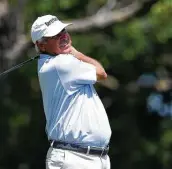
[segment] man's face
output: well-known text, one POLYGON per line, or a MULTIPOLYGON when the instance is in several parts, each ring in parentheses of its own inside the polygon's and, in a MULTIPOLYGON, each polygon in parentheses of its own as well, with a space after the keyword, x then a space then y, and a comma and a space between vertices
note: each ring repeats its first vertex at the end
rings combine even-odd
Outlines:
POLYGON ((71 38, 67 31, 64 28, 60 33, 52 37, 43 37, 43 42, 41 42, 41 44, 42 45, 38 44, 42 52, 44 52, 55 55, 60 54, 66 54, 71 52, 71 45, 72 43, 71 38))

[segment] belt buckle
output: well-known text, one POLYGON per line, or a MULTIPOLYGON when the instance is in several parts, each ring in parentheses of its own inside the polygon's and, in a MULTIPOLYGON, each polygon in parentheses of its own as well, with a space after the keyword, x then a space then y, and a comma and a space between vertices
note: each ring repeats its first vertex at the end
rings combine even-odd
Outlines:
POLYGON ((107 154, 109 150, 109 146, 105 147, 107 148, 102 147, 102 151, 100 156, 101 158, 104 154, 105 155, 104 153, 106 152, 106 154, 107 154))

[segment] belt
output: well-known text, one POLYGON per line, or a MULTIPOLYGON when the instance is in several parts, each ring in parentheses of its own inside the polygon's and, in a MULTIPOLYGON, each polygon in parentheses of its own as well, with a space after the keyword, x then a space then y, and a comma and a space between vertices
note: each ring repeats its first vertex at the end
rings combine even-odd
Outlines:
POLYGON ((107 146, 104 148, 100 147, 84 146, 76 144, 72 144, 64 142, 58 141, 50 141, 52 147, 55 148, 67 150, 73 151, 86 154, 89 155, 89 154, 92 155, 104 156, 108 154, 109 150, 109 146, 107 146))

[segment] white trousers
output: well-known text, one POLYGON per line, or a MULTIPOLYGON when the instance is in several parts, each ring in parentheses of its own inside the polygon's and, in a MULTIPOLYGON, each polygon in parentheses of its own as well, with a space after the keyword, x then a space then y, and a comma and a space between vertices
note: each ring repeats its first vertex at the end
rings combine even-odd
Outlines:
POLYGON ((101 157, 94 155, 88 155, 81 153, 76 152, 67 150, 57 149, 50 147, 47 153, 46 162, 46 169, 110 169, 110 160, 108 155, 101 157))

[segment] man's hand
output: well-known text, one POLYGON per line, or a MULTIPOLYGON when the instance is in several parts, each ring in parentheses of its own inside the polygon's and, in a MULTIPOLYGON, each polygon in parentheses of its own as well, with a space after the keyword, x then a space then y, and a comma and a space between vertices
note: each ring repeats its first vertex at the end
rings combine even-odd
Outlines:
POLYGON ((94 65, 96 68, 96 72, 98 82, 100 80, 105 80, 107 77, 107 75, 102 65, 96 60, 90 57, 89 57, 78 51, 72 46, 71 49, 71 54, 72 54, 78 59, 83 61, 84 62, 94 65))

